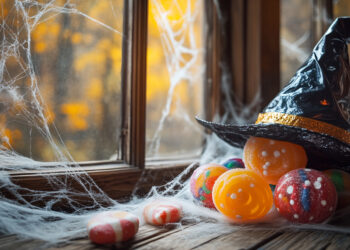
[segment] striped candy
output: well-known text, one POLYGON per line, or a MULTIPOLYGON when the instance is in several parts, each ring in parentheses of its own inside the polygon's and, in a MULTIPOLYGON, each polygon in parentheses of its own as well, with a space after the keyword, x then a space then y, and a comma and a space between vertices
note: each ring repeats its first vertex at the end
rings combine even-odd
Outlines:
POLYGON ((164 201, 155 201, 145 206, 143 213, 144 218, 147 223, 154 225, 164 225, 168 223, 172 223, 177 222, 179 221, 182 215, 182 207, 178 204, 174 202, 164 201))
POLYGON ((139 219, 134 215, 130 213, 122 211, 107 211, 98 214, 91 218, 88 223, 87 228, 89 237, 92 242, 99 244, 110 244, 118 242, 125 241, 130 239, 137 233, 139 226, 139 219))

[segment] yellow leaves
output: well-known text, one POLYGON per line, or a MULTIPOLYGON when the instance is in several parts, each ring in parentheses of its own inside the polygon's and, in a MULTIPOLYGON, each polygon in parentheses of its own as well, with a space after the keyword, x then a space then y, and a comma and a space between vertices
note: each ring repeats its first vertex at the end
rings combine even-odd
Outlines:
POLYGON ((1 135, 2 146, 9 147, 13 145, 13 143, 15 143, 21 140, 22 138, 22 133, 21 131, 17 129, 13 129, 13 130, 5 128, 2 132, 1 135))
POLYGON ((88 99, 99 100, 102 96, 103 92, 101 79, 95 78, 91 80, 87 89, 86 94, 88 98, 88 99))
POLYGON ((82 34, 80 33, 74 33, 71 38, 72 43, 74 44, 78 44, 82 42, 82 34))
POLYGON ((34 46, 35 52, 40 53, 42 53, 46 51, 47 46, 45 42, 40 42, 42 41, 35 43, 35 48, 34 46))
POLYGON ((92 52, 87 52, 81 55, 74 61, 74 67, 76 71, 81 71, 85 69, 88 65, 99 65, 104 64, 106 57, 106 55, 97 51, 90 51, 92 52))
POLYGON ((48 20, 47 22, 39 23, 32 32, 32 38, 34 42, 34 49, 36 53, 43 53, 50 49, 55 47, 55 43, 57 40, 57 38, 61 28, 59 23, 53 21, 48 20))
POLYGON ((61 112, 66 115, 67 115, 67 125, 70 130, 75 131, 80 131, 85 130, 88 128, 87 117, 88 116, 90 111, 88 105, 84 103, 80 103, 76 102, 78 103, 69 103, 61 105, 61 112))
POLYGON ((109 9, 110 7, 109 3, 106 1, 99 1, 91 10, 89 14, 91 17, 96 18, 100 17, 101 16, 105 15, 105 11, 109 9))
POLYGON ((147 51, 147 63, 150 64, 154 65, 158 65, 161 67, 167 66, 163 63, 164 58, 163 51, 163 50, 160 44, 157 45, 159 46, 152 45, 154 46, 148 46, 147 51))
POLYGON ((165 96, 168 90, 170 85, 168 72, 164 70, 156 74, 149 74, 147 77, 147 89, 146 96, 147 102, 154 100, 156 100, 157 95, 165 96))
MULTIPOLYGON (((80 71, 84 70, 90 65, 104 67, 105 62, 106 58, 110 55, 111 41, 107 39, 101 39, 97 44, 95 49, 88 52, 82 53, 79 57, 78 56, 74 62, 74 66, 75 70, 80 71)), ((99 68, 95 68, 95 70, 97 69, 99 68)))
POLYGON ((121 69, 122 52, 121 47, 112 47, 111 49, 110 56, 113 62, 114 67, 116 70, 116 71, 121 69))

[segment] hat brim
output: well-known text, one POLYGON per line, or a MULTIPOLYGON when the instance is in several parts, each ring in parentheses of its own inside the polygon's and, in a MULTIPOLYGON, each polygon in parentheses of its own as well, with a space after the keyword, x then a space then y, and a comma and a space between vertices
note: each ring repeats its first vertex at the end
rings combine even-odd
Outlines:
POLYGON ((265 123, 241 125, 229 124, 223 124, 206 121, 196 117, 196 119, 200 124, 214 132, 221 139, 233 146, 243 148, 247 139, 251 136, 287 141, 293 143, 303 146, 307 153, 309 158, 309 162, 313 167, 318 164, 317 170, 318 169, 332 168, 336 166, 350 173, 350 145, 342 142, 328 135, 314 132, 303 128, 295 127, 274 123, 265 123), (328 164, 333 166, 322 166, 328 164))

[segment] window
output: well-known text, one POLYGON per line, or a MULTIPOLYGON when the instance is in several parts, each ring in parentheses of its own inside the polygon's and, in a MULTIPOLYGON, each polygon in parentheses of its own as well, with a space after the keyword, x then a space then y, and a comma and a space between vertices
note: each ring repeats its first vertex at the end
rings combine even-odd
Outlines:
MULTIPOLYGON (((26 109, 22 110, 26 122, 30 121, 40 122, 40 113, 33 116, 31 93, 25 91, 33 82, 26 77, 35 71, 35 79, 45 84, 39 87, 47 106, 43 113, 50 125, 53 120, 63 137, 52 138, 57 141, 62 139, 72 153, 74 159, 84 161, 107 160, 81 164, 98 185, 113 198, 125 197, 131 192, 142 173, 154 176, 154 183, 140 183, 145 192, 151 185, 163 182, 180 172, 188 164, 187 157, 199 155, 203 141, 199 127, 194 126, 193 116, 199 114, 208 119, 213 119, 216 114, 225 114, 228 108, 235 107, 239 113, 242 106, 252 102, 259 91, 261 95, 260 108, 274 97, 283 82, 295 72, 296 62, 301 63, 302 59, 290 57, 291 45, 298 44, 298 39, 309 32, 315 37, 316 24, 307 18, 311 11, 314 16, 315 3, 297 1, 293 2, 296 6, 303 4, 307 13, 286 12, 289 2, 284 0, 258 1, 190 1, 182 0, 176 1, 103 0, 99 1, 69 1, 83 9, 89 18, 71 10, 70 5, 60 5, 66 14, 55 15, 44 16, 33 31, 32 46, 34 67, 24 74, 14 69, 25 59, 26 43, 21 46, 21 61, 14 56, 9 56, 3 76, 6 84, 1 85, 2 97, 25 97, 26 109), (168 14, 166 21, 160 21, 165 27, 158 27, 152 13, 157 13, 158 7, 168 14), (164 119, 164 109, 167 105, 168 88, 163 86, 174 86, 174 93, 168 106, 162 129, 158 127, 159 121, 164 119), (180 79, 160 86, 158 80, 174 78, 177 69, 185 70, 180 79), (15 79, 22 88, 15 88, 21 95, 6 90, 6 86, 12 83, 11 79, 15 79), (302 31, 290 20, 303 20, 302 31), (189 12, 192 16, 188 26, 182 25, 189 12), (177 31, 175 41, 171 41, 169 30, 177 31), (160 47, 165 48, 168 57, 160 55, 160 47), (60 45, 72 53, 59 53, 60 45), (174 54, 175 65, 167 64, 174 54), (171 158, 182 159, 180 163, 167 160, 171 158), (108 24, 102 27, 95 22, 99 21, 108 24), (52 81, 64 82, 57 87, 52 81), (110 33, 111 30, 123 31, 121 36, 118 32, 110 33), (184 44, 187 50, 179 52, 184 44), (183 116, 182 110, 186 110, 188 116, 183 116), (172 175, 163 173, 172 169, 172 175), (175 10, 172 14, 164 10, 175 10), (301 17, 290 16, 299 13, 301 17), (280 53, 280 40, 283 36, 280 53), (91 36, 98 33, 98 38, 91 36), (50 102, 57 102, 56 107, 50 102), (190 134, 194 139, 188 140, 190 134), (158 134, 162 136, 158 141, 158 134)), ((0 109, 5 111, 0 114, 2 145, 10 144, 19 152, 37 159, 49 159, 54 156, 37 137, 44 132, 29 127, 23 130, 24 123, 7 107, 0 104, 0 109)), ((17 173, 12 174, 14 181, 26 187, 47 188, 45 179, 33 173, 17 173)), ((3 25, 5 19, 24 37, 25 29, 18 29, 16 17, 9 17, 11 1, 1 2, 3 25)), ((54 169, 48 173, 64 177, 64 170, 54 169)), ((304 52, 308 55, 309 44, 300 40, 304 52)), ((30 6, 35 17, 42 5, 30 6)), ((334 6, 335 12, 344 7, 339 7, 342 1, 337 1, 334 6)), ((22 105, 23 99, 13 99, 22 105)), ((1 28, 2 33, 9 30, 1 28)))
POLYGON ((7 14, 3 11, 3 31, 13 32, 13 36, 9 34, 3 34, 18 51, 9 52, 8 58, 2 58, 6 63, 5 79, 2 85, 12 95, 16 96, 16 106, 1 115, 1 128, 0 133, 10 139, 4 145, 12 148, 19 153, 28 157, 41 161, 57 161, 57 154, 53 142, 64 152, 65 146, 75 161, 87 161, 120 158, 119 143, 121 108, 121 70, 123 27, 123 0, 112 1, 103 0, 101 1, 70 1, 71 6, 67 5, 65 1, 58 1, 50 5, 42 6, 37 2, 27 3, 21 3, 23 8, 27 10, 30 16, 21 15, 20 6, 15 7, 15 1, 7 1, 2 4, 3 10, 8 10, 7 14), (31 37, 30 57, 28 60, 27 35, 31 37), (44 127, 46 122, 49 127, 53 137, 50 139, 44 127), (18 39, 18 44, 10 38, 18 39), (43 115, 39 109, 43 105, 43 115), (53 10, 44 10, 49 7, 53 10))
MULTIPOLYGON (((17 58, 33 68, 33 75, 25 69, 17 71, 21 64, 14 62, 8 64, 9 77, 6 84, 11 91, 16 91, 20 99, 17 111, 6 113, 2 121, 3 132, 10 139, 4 145, 12 148, 21 154, 40 161, 55 161, 57 156, 52 142, 64 151, 66 146, 74 161, 119 160, 126 159, 126 150, 122 153, 123 135, 130 128, 128 123, 121 121, 122 115, 130 99, 146 95, 146 135, 146 155, 152 159, 162 157, 169 158, 180 154, 186 157, 199 155, 203 141, 201 127, 195 122, 194 117, 202 112, 204 63, 203 34, 203 1, 150 1, 148 17, 138 15, 135 20, 141 19, 148 27, 148 43, 144 39, 137 44, 148 44, 147 50, 148 58, 146 69, 147 88, 134 97, 128 95, 127 72, 122 76, 122 40, 126 41, 125 46, 129 46, 130 40, 123 31, 123 16, 124 2, 120 0, 103 0, 101 1, 71 1, 68 5, 65 0, 56 2, 50 7, 63 8, 44 12, 40 4, 33 2, 23 8, 34 9, 30 16, 38 18, 38 23, 16 16, 15 2, 7 2, 3 7, 11 12, 3 19, 23 42, 27 41, 26 32, 30 31, 31 43, 31 59, 27 60, 25 51, 17 58), (39 120, 43 117, 32 117, 40 107, 34 103, 37 100, 44 103, 43 115, 53 137, 51 142, 46 133, 42 134, 39 120), (28 21, 34 28, 21 29, 28 21), (34 94, 37 89, 40 93, 40 97, 34 94), (12 78, 17 78, 16 82, 11 82, 12 78), (41 18, 41 11, 46 15, 41 18), (14 77, 21 74, 25 77, 14 77)), ((130 4, 125 3, 125 19, 130 13, 130 4)), ((125 114, 124 119, 128 119, 129 114, 125 114)), ((124 53, 129 54, 128 50, 124 48, 124 53)), ((137 83, 138 87, 143 83, 137 83)))
POLYGON ((146 157, 150 159, 159 158, 189 157, 198 156, 202 147, 203 138, 202 130, 195 121, 194 116, 203 114, 203 101, 204 61, 204 0, 194 1, 182 0, 178 1, 150 1, 149 6, 147 62, 146 123, 146 157))

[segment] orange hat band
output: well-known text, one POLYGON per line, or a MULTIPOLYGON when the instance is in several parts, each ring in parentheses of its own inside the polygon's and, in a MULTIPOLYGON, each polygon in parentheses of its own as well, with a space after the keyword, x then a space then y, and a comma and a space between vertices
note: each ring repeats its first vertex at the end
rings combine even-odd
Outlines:
POLYGON ((256 122, 256 124, 263 123, 275 123, 295 127, 302 128, 306 129, 310 131, 328 135, 333 137, 345 143, 350 144, 350 133, 348 131, 333 125, 320 121, 309 118, 288 114, 273 112, 269 112, 267 113, 260 113, 256 122))

